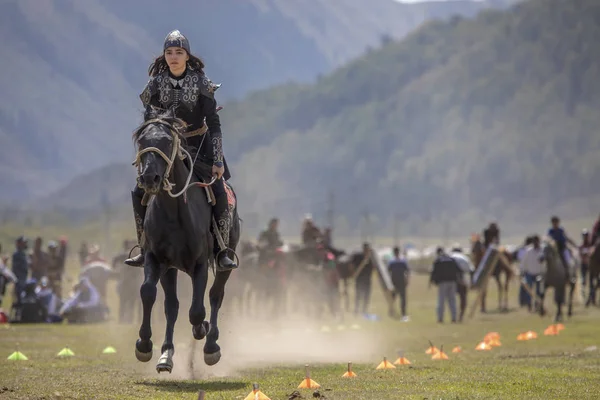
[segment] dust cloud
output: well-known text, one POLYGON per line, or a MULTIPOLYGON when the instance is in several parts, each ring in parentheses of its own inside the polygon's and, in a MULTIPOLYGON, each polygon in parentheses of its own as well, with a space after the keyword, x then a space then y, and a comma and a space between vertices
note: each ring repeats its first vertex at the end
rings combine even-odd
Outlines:
MULTIPOLYGON (((382 347, 376 331, 365 329, 366 322, 338 322, 332 323, 327 318, 320 322, 304 318, 292 317, 284 318, 272 323, 239 317, 224 318, 220 326, 220 342, 222 358, 216 366, 208 366, 204 363, 202 350, 205 340, 199 341, 194 340, 189 326, 176 332, 174 367, 172 374, 162 374, 158 377, 173 379, 205 379, 223 377, 235 377, 243 374, 245 370, 281 366, 325 363, 370 362, 382 358, 382 347)), ((159 345, 157 347, 148 372, 153 377, 157 377, 154 367, 159 356, 159 345)))

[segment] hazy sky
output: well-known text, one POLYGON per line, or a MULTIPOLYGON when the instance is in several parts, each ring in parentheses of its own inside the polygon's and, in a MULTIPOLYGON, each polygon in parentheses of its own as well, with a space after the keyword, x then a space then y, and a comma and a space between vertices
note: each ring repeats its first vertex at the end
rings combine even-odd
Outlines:
MULTIPOLYGON (((421 2, 438 1, 457 1, 455 0, 394 0, 403 3, 416 3, 421 2)), ((482 0, 471 0, 474 1, 484 1, 482 0)))

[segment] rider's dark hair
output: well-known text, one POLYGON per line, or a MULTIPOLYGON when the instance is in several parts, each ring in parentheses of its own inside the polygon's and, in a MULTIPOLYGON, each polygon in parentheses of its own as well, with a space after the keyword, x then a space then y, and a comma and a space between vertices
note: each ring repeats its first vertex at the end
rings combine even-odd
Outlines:
MULTIPOLYGON (((168 65, 165 58, 164 53, 155 59, 150 65, 148 69, 148 74, 152 77, 162 73, 168 70, 168 65)), ((189 59, 186 64, 189 67, 197 71, 202 73, 205 66, 201 59, 189 53, 189 59)))

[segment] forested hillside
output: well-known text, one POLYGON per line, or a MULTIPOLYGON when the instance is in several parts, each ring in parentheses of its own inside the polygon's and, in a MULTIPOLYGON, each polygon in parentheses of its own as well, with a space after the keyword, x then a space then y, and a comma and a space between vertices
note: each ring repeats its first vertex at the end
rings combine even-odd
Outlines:
POLYGON ((300 215, 299 205, 281 200, 289 197, 302 204, 314 202, 323 213, 328 188, 337 193, 337 211, 355 223, 365 206, 389 227, 390 216, 397 212, 419 223, 446 219, 470 221, 504 217, 525 222, 552 212, 594 214, 593 201, 600 193, 600 30, 600 3, 593 0, 530 0, 506 12, 486 11, 474 20, 455 18, 448 22, 432 22, 402 40, 375 51, 321 79, 316 85, 279 87, 230 106, 223 111, 228 133, 227 146, 232 153, 246 153, 235 167, 236 182, 252 209, 268 213, 273 207, 300 215), (244 150, 258 145, 264 146, 254 151, 244 150))
POLYGON ((243 215, 249 220, 263 221, 272 215, 280 215, 288 229, 295 229, 302 214, 311 211, 322 224, 325 219, 330 191, 333 195, 338 229, 353 230, 367 214, 372 226, 390 233, 394 214, 399 215, 404 229, 441 235, 444 229, 463 230, 486 223, 491 217, 525 229, 531 221, 546 221, 550 213, 558 213, 566 218, 596 215, 600 190, 600 66, 600 3, 593 0, 531 0, 504 11, 485 11, 473 20, 456 17, 446 22, 430 22, 400 41, 391 42, 322 77, 314 84, 289 84, 254 93, 245 100, 227 103, 222 113, 226 153, 230 161, 243 215))
POLYGON ((2 73, 0 77, 0 170, 0 201, 22 200, 63 185, 77 175, 130 157, 131 149, 127 135, 139 121, 139 94, 147 80, 146 70, 153 57, 160 53, 163 39, 170 30, 179 29, 189 37, 194 52, 206 59, 208 76, 224 85, 219 92, 219 101, 240 97, 251 91, 290 81, 308 82, 363 53, 368 46, 378 46, 382 36, 399 38, 430 18, 445 18, 455 14, 472 15, 485 7, 502 7, 506 1, 479 2, 469 1, 406 5, 390 0, 335 0, 335 8, 329 0, 231 0, 227 1, 157 0, 102 1, 97 0, 3 0, 0 18, 2 73))

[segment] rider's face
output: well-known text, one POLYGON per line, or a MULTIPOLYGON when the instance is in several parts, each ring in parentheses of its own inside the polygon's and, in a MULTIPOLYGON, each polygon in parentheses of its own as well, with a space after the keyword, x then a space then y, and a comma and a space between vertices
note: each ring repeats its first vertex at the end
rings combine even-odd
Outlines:
POLYGON ((170 70, 173 74, 182 73, 185 69, 186 63, 189 59, 189 55, 187 53, 183 48, 175 47, 168 47, 164 53, 165 59, 170 70))

